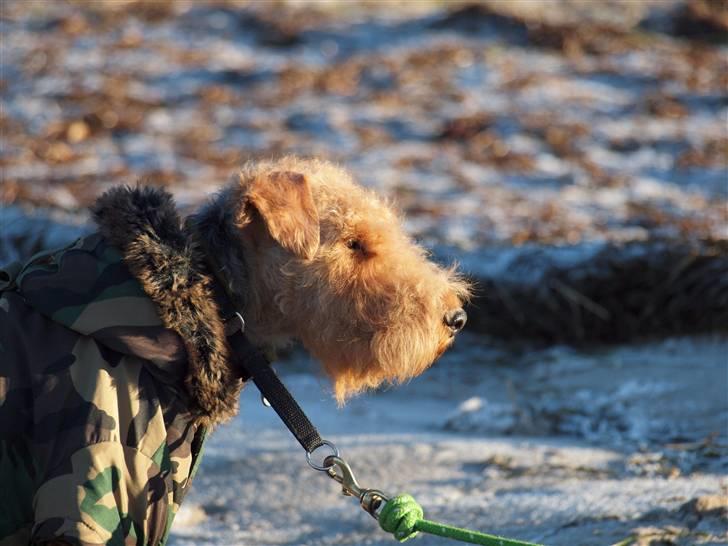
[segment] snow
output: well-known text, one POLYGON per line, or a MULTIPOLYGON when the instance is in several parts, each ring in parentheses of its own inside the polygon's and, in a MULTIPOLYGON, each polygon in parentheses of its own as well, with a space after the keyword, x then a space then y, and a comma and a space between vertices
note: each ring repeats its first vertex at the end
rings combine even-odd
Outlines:
MULTIPOLYGON (((717 460, 668 447, 677 429, 683 442, 702 440, 711 430, 720 434, 717 446, 725 443, 728 402, 721 384, 728 372, 728 342, 709 338, 686 338, 586 352, 559 347, 522 354, 497 349, 475 336, 469 336, 427 373, 405 385, 362 396, 338 410, 323 377, 309 373, 313 362, 299 352, 277 366, 287 386, 327 439, 335 442, 363 486, 413 494, 431 519, 546 544, 567 544, 576 531, 579 545, 605 545, 628 537, 647 515, 659 509, 672 513, 691 498, 720 493, 727 484, 728 456, 723 447, 717 460), (526 423, 522 413, 531 400, 548 402, 534 410, 526 423), (559 426, 560 415, 573 419, 559 426), (580 419, 590 426, 577 426, 580 419)), ((307 466, 302 451, 271 410, 263 406, 254 387, 245 388, 239 416, 216 432, 208 442, 202 466, 174 527, 172 546, 198 544, 383 545, 393 543, 355 501, 341 496, 337 484, 307 466)), ((443 544, 436 538, 422 537, 417 544, 443 544)))

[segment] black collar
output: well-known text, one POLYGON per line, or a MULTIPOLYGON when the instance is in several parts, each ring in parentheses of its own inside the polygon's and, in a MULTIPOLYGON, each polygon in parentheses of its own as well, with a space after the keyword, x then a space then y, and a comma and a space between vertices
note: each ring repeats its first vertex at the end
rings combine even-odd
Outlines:
POLYGON ((245 334, 245 323, 242 309, 236 305, 228 289, 224 274, 218 265, 218 260, 205 247, 201 237, 196 237, 203 248, 212 283, 213 293, 223 321, 230 350, 230 365, 235 375, 246 381, 251 378, 264 397, 308 454, 323 445, 323 441, 315 427, 280 380, 267 359, 249 340, 245 334))
POLYGON ((265 357, 248 339, 244 332, 244 322, 241 314, 237 311, 215 276, 215 294, 220 298, 220 308, 224 314, 227 339, 230 349, 231 364, 235 374, 245 380, 252 379, 261 393, 307 453, 311 453, 324 443, 315 427, 283 384, 265 357))
MULTIPOLYGON (((252 375, 239 364, 241 360, 257 357, 258 350, 244 334, 245 327, 244 316, 245 304, 241 296, 235 297, 232 283, 217 256, 224 251, 232 251, 226 245, 213 243, 229 240, 230 235, 227 231, 228 219, 224 215, 214 214, 214 209, 208 209, 197 215, 188 218, 186 225, 191 237, 202 251, 206 272, 212 281, 211 286, 215 302, 220 312, 220 317, 224 325, 226 339, 234 352, 229 363, 235 375, 246 382, 252 375)), ((238 253, 238 261, 245 265, 243 254, 238 253)), ((244 275, 245 267, 241 267, 238 274, 244 275)))

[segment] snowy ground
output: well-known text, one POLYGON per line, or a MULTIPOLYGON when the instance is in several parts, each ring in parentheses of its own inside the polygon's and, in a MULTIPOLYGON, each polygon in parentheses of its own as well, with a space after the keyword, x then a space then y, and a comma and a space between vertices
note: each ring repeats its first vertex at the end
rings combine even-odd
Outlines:
MULTIPOLYGON (((586 265, 604 245, 657 241, 665 245, 728 240, 727 47, 711 40, 711 23, 689 18, 682 0, 487 1, 479 5, 423 0, 391 8, 391 3, 244 2, 3 0, 0 7, 0 263, 29 256, 38 249, 58 246, 89 230, 86 208, 107 187, 139 180, 168 187, 186 212, 204 200, 244 160, 290 153, 311 154, 342 162, 364 183, 397 202, 414 237, 441 255, 459 259, 465 272, 481 279, 504 278, 538 286, 545 264, 586 265)), ((659 545, 728 544, 728 339, 711 337, 673 338, 644 345, 582 348, 513 346, 479 335, 472 327, 432 370, 405 386, 367 395, 338 411, 311 363, 297 353, 279 365, 285 379, 325 435, 337 443, 365 486, 413 493, 433 519, 554 545, 659 545)), ((293 441, 251 387, 244 392, 241 416, 211 437, 201 470, 173 530, 172 545, 355 545, 392 543, 351 499, 342 498, 331 480, 310 470, 293 441)), ((446 544, 423 537, 414 544, 446 544)), ((713 25, 727 24, 725 16, 715 15, 713 25)))
MULTIPOLYGON (((622 26, 541 26, 544 2, 519 3, 527 9, 517 18, 507 18, 482 7, 465 7, 448 14, 438 2, 412 2, 420 10, 325 10, 322 3, 296 9, 267 9, 268 3, 223 2, 208 6, 189 2, 145 3, 152 6, 170 6, 159 13, 127 3, 90 2, 82 12, 65 2, 3 1, 1 75, 3 200, 71 210, 82 208, 111 185, 139 180, 168 186, 183 207, 196 206, 245 159, 289 153, 316 155, 345 163, 362 182, 393 198, 407 215, 408 229, 428 245, 448 244, 467 252, 486 245, 643 240, 650 237, 725 237, 726 167, 728 160, 725 47, 678 39, 667 33, 634 29, 636 21, 667 17, 674 2, 602 3, 622 26)), ((508 2, 489 2, 502 10, 508 2)))
MULTIPOLYGON (((725 544, 728 540, 725 515, 728 464, 726 379, 728 342, 714 339, 674 339, 652 344, 582 352, 561 347, 518 353, 490 347, 487 341, 468 335, 428 373, 406 385, 357 399, 338 411, 323 379, 314 377, 304 356, 279 364, 286 383, 327 438, 338 444, 363 486, 414 494, 432 519, 552 545, 605 545, 641 535, 647 544, 725 544)), ((219 429, 207 444, 204 462, 174 528, 172 545, 382 545, 394 543, 352 499, 340 496, 336 483, 306 466, 304 455, 270 409, 263 406, 254 387, 245 389, 240 416, 219 429)), ((417 544, 447 544, 441 539, 421 537, 417 544)))

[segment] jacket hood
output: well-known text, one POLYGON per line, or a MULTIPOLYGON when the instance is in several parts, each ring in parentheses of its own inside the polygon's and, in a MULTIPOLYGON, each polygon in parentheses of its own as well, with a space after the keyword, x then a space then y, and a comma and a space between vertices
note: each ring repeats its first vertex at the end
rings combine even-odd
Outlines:
POLYGON ((102 195, 92 210, 103 237, 121 251, 124 262, 141 286, 146 295, 152 300, 165 327, 177 333, 183 342, 187 353, 188 367, 185 382, 188 390, 204 415, 214 423, 226 420, 237 413, 239 393, 243 383, 233 372, 228 363, 229 351, 219 310, 214 298, 211 277, 207 270, 203 252, 184 229, 171 195, 164 190, 147 187, 117 187, 102 195))
POLYGON ((169 383, 183 384, 189 409, 207 426, 227 420, 237 413, 239 392, 243 384, 228 366, 229 349, 202 252, 184 230, 170 194, 161 189, 140 187, 119 187, 111 190, 98 199, 92 210, 100 231, 61 250, 37 256, 23 269, 16 282, 27 303, 51 319, 81 334, 93 337, 103 347, 152 362, 156 376, 169 383))

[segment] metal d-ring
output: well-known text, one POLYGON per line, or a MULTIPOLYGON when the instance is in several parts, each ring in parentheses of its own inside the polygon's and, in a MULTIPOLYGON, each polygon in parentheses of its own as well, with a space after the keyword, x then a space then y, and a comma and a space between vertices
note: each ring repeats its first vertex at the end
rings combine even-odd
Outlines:
POLYGON ((321 447, 326 446, 331 450, 334 457, 339 457, 339 451, 337 447, 331 442, 327 440, 322 440, 322 443, 310 452, 306 452, 306 458, 307 462, 313 469, 324 472, 328 471, 331 465, 327 466, 315 464, 312 460, 311 455, 321 447))
POLYGON ((244 333, 245 329, 245 321, 243 317, 240 312, 235 312, 232 316, 225 321, 224 326, 225 336, 229 337, 239 331, 244 333))

